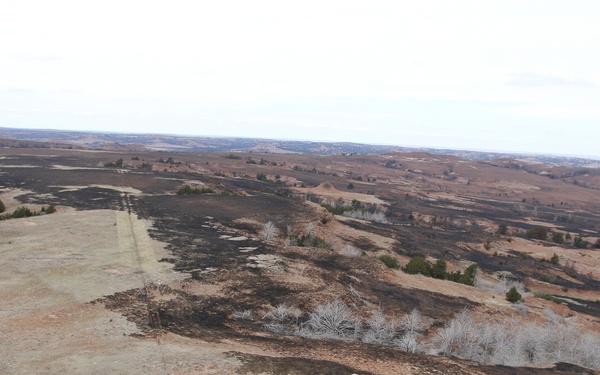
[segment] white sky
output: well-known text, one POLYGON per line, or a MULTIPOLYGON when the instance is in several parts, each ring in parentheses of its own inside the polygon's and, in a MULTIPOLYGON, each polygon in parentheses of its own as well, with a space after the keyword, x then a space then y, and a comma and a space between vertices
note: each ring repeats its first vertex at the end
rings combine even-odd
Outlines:
POLYGON ((403 1, 140 1, 6 1, 0 2, 0 126, 13 127, 232 136, 341 141, 418 146, 600 156, 600 1, 505 0, 403 1))

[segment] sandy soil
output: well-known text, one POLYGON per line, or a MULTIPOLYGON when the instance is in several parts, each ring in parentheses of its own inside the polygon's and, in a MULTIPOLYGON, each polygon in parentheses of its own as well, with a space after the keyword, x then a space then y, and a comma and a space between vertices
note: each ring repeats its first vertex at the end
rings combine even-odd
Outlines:
POLYGON ((199 350, 202 342, 189 340, 173 335, 162 336, 158 342, 156 338, 136 338, 130 334, 141 334, 134 323, 127 321, 122 315, 105 309, 102 305, 88 302, 114 292, 143 287, 144 283, 173 281, 181 278, 181 274, 172 273, 169 264, 156 261, 165 255, 163 244, 151 240, 147 234, 148 222, 139 220, 125 212, 64 210, 55 214, 23 219, 8 220, 0 223, 0 352, 0 374, 38 374, 47 373, 94 374, 118 373, 135 374, 227 374, 240 365, 238 360, 224 355, 222 350, 208 347, 199 350))

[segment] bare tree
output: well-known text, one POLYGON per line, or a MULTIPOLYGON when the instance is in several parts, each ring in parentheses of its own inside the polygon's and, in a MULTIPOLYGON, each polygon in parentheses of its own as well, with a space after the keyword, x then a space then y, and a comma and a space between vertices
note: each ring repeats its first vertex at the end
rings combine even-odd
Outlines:
POLYGON ((302 336, 316 338, 356 339, 360 336, 361 326, 360 320, 355 317, 347 306, 337 299, 326 304, 321 304, 316 307, 314 311, 309 314, 309 318, 306 322, 302 324, 298 333, 302 336))
POLYGON ((366 330, 363 332, 362 341, 369 343, 386 344, 390 344, 394 339, 397 333, 397 325, 389 320, 382 312, 379 308, 378 310, 374 311, 368 321, 366 330))
POLYGON ((233 314, 233 318, 236 319, 247 320, 251 321, 254 320, 253 314, 252 310, 248 309, 244 310, 234 310, 233 314))
POLYGON ((315 229, 313 223, 309 223, 306 228, 305 233, 306 236, 309 237, 314 238, 316 235, 315 229))
POLYGON ((276 307, 271 309, 264 314, 262 320, 266 322, 262 325, 268 330, 280 333, 285 333, 293 331, 297 329, 298 321, 302 313, 299 309, 293 306, 289 306, 285 303, 281 303, 276 307))
POLYGON ((558 362, 566 362, 593 368, 600 369, 600 341, 597 335, 580 332, 577 326, 566 321, 556 313, 548 309, 545 313, 548 319, 546 323, 541 325, 534 322, 524 322, 508 318, 497 322, 485 323, 476 323, 469 312, 465 310, 458 314, 441 329, 437 333, 435 338, 431 343, 430 353, 450 355, 481 362, 512 366, 540 366, 558 362))
POLYGON ((261 234, 261 238, 266 241, 269 242, 274 240, 277 236, 278 231, 275 225, 272 221, 268 221, 263 227, 261 234))
POLYGON ((346 244, 342 249, 340 252, 341 255, 352 256, 359 256, 361 255, 361 251, 352 246, 348 244, 346 244))
POLYGON ((417 353, 418 347, 418 339, 420 335, 423 330, 423 319, 420 314, 418 309, 414 308, 411 312, 404 315, 400 322, 400 327, 404 334, 396 341, 396 345, 409 352, 417 353))

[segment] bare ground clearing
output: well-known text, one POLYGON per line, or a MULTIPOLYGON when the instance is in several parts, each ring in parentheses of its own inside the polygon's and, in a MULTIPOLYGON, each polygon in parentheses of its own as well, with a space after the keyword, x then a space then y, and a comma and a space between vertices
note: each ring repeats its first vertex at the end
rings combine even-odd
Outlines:
POLYGON ((102 374, 114 372, 164 374, 168 362, 168 373, 218 373, 217 368, 223 370, 239 364, 238 360, 207 351, 197 352, 192 345, 162 339, 160 346, 154 338, 140 339, 130 336, 140 332, 134 323, 129 322, 121 315, 103 308, 100 304, 92 305, 89 301, 120 291, 143 287, 144 283, 174 281, 182 278, 181 274, 173 272, 169 264, 156 261, 165 255, 164 245, 149 238, 147 232, 148 221, 138 220, 124 211, 75 211, 69 210, 50 215, 0 222, 1 239, 0 249, 0 345, 3 358, 0 362, 0 374, 48 373, 79 373, 102 374), (212 372, 202 372, 209 357, 214 368, 212 372), (166 363, 161 357, 170 358, 166 363))

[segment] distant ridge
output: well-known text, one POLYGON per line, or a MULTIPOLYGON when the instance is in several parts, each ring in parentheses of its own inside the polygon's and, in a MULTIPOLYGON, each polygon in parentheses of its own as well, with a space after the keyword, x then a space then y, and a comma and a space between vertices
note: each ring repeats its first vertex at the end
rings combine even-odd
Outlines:
MULTIPOLYGON (((160 134, 129 134, 41 129, 21 129, 0 127, 0 138, 5 138, 2 147, 15 147, 9 145, 11 140, 39 142, 50 142, 49 147, 66 147, 111 150, 154 150, 174 152, 214 152, 299 153, 324 155, 347 154, 381 154, 393 152, 423 152, 435 155, 448 155, 471 160, 511 159, 531 163, 540 163, 575 167, 600 168, 600 160, 580 157, 516 153, 493 152, 396 146, 388 145, 375 145, 345 142, 328 142, 306 141, 278 140, 255 138, 215 137, 174 135, 160 134)), ((40 143, 34 147, 41 147, 40 143)))

